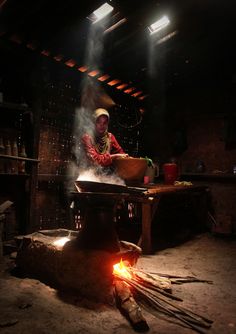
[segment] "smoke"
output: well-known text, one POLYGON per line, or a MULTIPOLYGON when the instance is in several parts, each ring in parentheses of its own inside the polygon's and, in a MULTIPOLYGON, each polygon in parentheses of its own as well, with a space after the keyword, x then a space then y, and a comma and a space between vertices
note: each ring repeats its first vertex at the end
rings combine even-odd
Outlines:
MULTIPOLYGON (((74 161, 70 166, 68 172, 75 177, 75 179, 108 183, 124 184, 124 181, 115 175, 107 175, 103 173, 100 166, 88 169, 86 156, 82 146, 81 145, 81 138, 86 132, 94 138, 95 126, 93 117, 93 113, 96 108, 109 108, 115 104, 113 100, 108 96, 100 85, 99 81, 92 79, 86 74, 81 82, 81 104, 75 111, 74 136, 74 143, 72 151, 74 157, 74 161)), ((88 36, 85 58, 85 64, 89 70, 97 70, 101 73, 104 44, 104 33, 106 21, 99 24, 92 24, 88 36)))

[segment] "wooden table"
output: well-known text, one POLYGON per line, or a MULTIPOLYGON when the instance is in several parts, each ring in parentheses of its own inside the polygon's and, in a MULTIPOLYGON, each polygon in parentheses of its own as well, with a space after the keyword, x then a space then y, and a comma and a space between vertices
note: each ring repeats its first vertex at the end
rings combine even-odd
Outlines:
POLYGON ((177 185, 179 186, 159 184, 155 185, 149 186, 149 189, 141 196, 136 196, 130 195, 129 198, 130 201, 136 201, 141 202, 142 208, 142 232, 138 244, 142 249, 144 254, 151 254, 152 249, 151 226, 156 213, 158 209, 161 198, 165 195, 177 193, 182 194, 187 194, 191 195, 192 194, 201 192, 202 193, 207 191, 209 189, 205 186, 196 186, 192 185, 186 186, 177 185))
POLYGON ((121 193, 110 193, 76 192, 72 192, 72 198, 75 200, 79 198, 87 198, 95 196, 102 198, 108 198, 116 200, 124 200, 135 203, 140 203, 142 207, 142 216, 141 220, 142 228, 141 236, 139 240, 138 244, 142 249, 144 254, 150 254, 152 251, 152 247, 151 228, 153 219, 158 209, 160 201, 163 195, 178 193, 183 194, 192 194, 201 192, 204 193, 209 189, 205 186, 198 186, 192 185, 184 186, 180 185, 176 186, 172 185, 157 184, 153 185, 147 186, 147 190, 143 192, 121 193))

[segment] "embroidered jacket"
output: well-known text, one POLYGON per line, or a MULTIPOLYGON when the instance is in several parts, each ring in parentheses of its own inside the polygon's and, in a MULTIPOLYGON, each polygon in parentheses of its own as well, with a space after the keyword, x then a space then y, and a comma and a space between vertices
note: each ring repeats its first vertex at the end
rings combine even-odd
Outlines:
POLYGON ((85 151, 86 154, 90 162, 92 162, 99 165, 103 167, 106 167, 112 165, 112 163, 111 154, 120 153, 124 153, 123 149, 122 148, 117 141, 115 137, 112 133, 108 132, 109 144, 107 147, 106 152, 102 153, 102 154, 98 152, 94 143, 93 139, 89 134, 85 134, 82 138, 82 143, 84 147, 85 151))

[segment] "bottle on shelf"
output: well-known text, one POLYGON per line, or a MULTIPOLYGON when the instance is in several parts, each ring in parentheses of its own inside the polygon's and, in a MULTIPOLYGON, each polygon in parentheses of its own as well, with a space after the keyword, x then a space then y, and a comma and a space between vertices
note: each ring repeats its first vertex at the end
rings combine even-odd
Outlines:
MULTIPOLYGON (((10 140, 6 140, 5 149, 5 155, 10 156, 12 155, 12 150, 10 142, 10 140)), ((5 167, 5 173, 7 173, 11 174, 12 170, 12 161, 10 160, 6 160, 5 167)))
MULTIPOLYGON (((20 174, 24 174, 26 173, 25 166, 25 161, 23 160, 19 160, 18 163, 18 173, 20 174)), ((25 151, 25 146, 26 145, 22 144, 19 154, 19 157, 26 158, 27 158, 26 149, 25 151)))
MULTIPOLYGON (((4 138, 0 137, 0 154, 3 155, 5 154, 5 148, 4 144, 3 139, 4 138)), ((1 158, 0 161, 0 173, 4 173, 5 171, 5 159, 1 158)))
POLYGON ((2 82, 2 78, 0 78, 0 103, 3 103, 3 93, 2 82))
MULTIPOLYGON (((14 174, 18 174, 18 164, 17 160, 13 160, 11 164, 11 172, 14 174)), ((14 156, 18 156, 18 148, 16 140, 14 140, 12 144, 12 155, 14 156)))

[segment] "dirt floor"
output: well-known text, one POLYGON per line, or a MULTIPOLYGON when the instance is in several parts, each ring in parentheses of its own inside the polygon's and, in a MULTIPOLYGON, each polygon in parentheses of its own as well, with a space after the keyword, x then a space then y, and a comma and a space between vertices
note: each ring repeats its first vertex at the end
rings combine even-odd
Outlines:
MULTIPOLYGON (((67 334, 84 333, 119 334, 136 333, 129 322, 114 305, 99 304, 74 295, 63 294, 35 279, 14 277, 9 271, 15 263, 9 256, 5 256, 0 266, 0 334, 25 333, 49 334, 48 333, 67 334)), ((176 247, 165 249, 157 252, 153 255, 143 256, 138 260, 137 267, 146 271, 183 276, 190 275, 206 280, 212 280, 213 284, 198 282, 173 285, 173 293, 184 300, 179 304, 193 311, 204 316, 213 321, 211 328, 202 332, 213 334, 227 334, 236 333, 236 238, 224 238, 207 233, 203 233, 176 247)), ((175 334, 194 333, 194 331, 181 325, 174 320, 160 313, 156 317, 142 307, 142 312, 148 323, 150 334, 175 334)))

